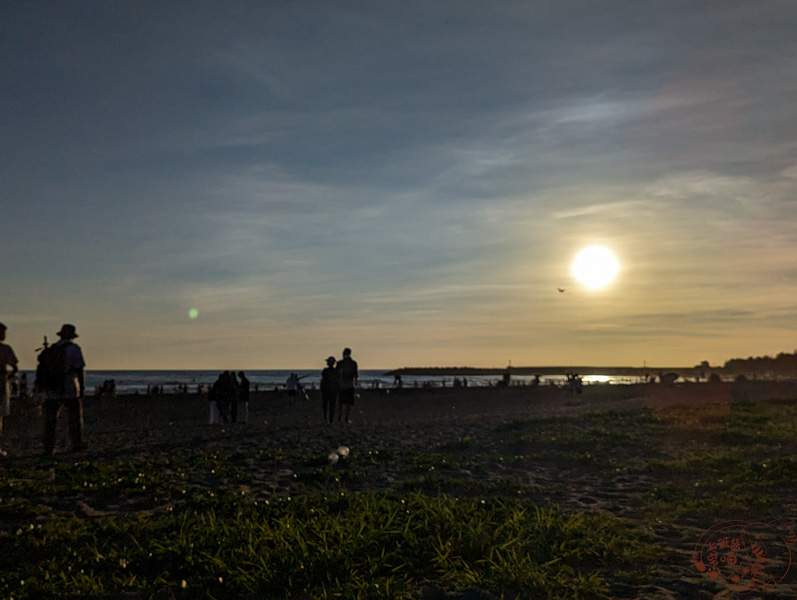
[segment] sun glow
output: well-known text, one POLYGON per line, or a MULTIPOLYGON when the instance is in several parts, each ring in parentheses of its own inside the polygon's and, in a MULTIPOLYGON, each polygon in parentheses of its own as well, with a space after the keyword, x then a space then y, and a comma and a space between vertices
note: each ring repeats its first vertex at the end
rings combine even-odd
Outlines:
POLYGON ((613 253, 607 248, 600 246, 590 246, 581 250, 572 264, 572 274, 578 281, 591 288, 598 289, 607 286, 615 277, 619 270, 619 264, 613 253))

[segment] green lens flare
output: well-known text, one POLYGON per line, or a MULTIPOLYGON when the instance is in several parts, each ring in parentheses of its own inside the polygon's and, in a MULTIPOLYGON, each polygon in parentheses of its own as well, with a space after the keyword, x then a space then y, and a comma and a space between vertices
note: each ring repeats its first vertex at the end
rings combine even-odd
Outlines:
POLYGON ((196 308, 192 308, 188 311, 188 315, 190 319, 196 319, 198 316, 199 312, 196 308))

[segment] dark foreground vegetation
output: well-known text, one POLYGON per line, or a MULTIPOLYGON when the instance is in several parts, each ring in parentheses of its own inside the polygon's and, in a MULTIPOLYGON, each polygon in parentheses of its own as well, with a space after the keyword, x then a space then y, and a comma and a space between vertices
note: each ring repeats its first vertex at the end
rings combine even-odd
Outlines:
MULTIPOLYGON (((434 445, 374 445, 334 464, 310 444, 287 446, 269 440, 242 452, 210 447, 127 458, 10 462, 0 469, 0 597, 5 598, 271 598, 648 598, 711 597, 728 589, 696 571, 690 555, 702 532, 720 519, 768 520, 795 515, 797 468, 797 401, 710 404, 506 421, 453 433, 434 445), (284 473, 290 483, 279 486, 256 485, 266 473, 284 473)), ((797 576, 762 597, 785 597, 797 576)))

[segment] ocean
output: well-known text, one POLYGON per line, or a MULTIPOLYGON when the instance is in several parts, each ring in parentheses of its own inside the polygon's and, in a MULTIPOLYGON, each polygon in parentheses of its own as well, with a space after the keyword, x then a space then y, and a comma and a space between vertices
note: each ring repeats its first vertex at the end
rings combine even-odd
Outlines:
MULTIPOLYGON (((133 393, 146 394, 149 388, 162 385, 164 393, 173 393, 181 390, 182 386, 187 385, 190 392, 196 392, 199 384, 203 385, 205 389, 216 380, 220 371, 214 370, 87 370, 85 374, 87 395, 93 394, 94 390, 110 379, 115 380, 117 393, 129 394, 133 393)), ((291 372, 297 373, 305 387, 312 389, 318 386, 320 379, 320 370, 295 369, 297 370, 256 370, 246 371, 246 376, 250 380, 253 391, 257 387, 261 392, 283 386, 291 372)), ((393 376, 385 375, 385 370, 360 370, 360 383, 363 388, 389 388, 394 386, 393 376)), ((439 387, 443 386, 450 387, 454 382, 454 376, 402 376, 402 382, 405 387, 428 385, 439 387)), ((585 385, 599 383, 618 384, 639 383, 640 379, 636 377, 622 376, 582 375, 585 385)), ((486 386, 495 385, 501 378, 494 376, 467 376, 468 386, 486 386)), ((540 385, 557 384, 564 384, 566 377, 564 373, 560 376, 545 375, 541 377, 540 385)), ((533 376, 512 376, 512 383, 518 385, 528 385, 532 383, 533 376)), ((33 371, 26 371, 30 387, 34 378, 33 371)))

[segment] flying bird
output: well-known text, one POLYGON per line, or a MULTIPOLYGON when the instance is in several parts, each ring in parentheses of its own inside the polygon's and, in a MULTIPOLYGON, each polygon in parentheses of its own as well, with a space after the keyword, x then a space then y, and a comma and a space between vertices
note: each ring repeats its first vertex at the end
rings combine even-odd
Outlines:
POLYGON ((566 290, 563 288, 557 288, 557 289, 560 293, 564 293, 566 290))

